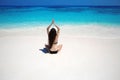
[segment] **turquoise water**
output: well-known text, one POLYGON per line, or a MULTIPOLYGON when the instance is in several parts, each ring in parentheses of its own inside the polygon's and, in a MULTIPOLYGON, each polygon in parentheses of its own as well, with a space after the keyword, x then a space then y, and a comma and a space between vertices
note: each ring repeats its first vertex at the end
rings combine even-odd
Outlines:
POLYGON ((0 7, 0 28, 11 28, 28 27, 40 26, 39 27, 42 25, 49 25, 52 19, 56 19, 54 20, 59 24, 95 24, 93 23, 101 24, 118 25, 119 27, 120 23, 120 7, 111 7, 113 6, 105 7, 81 7, 63 6, 43 7, 22 7, 18 6, 20 7, 0 7))

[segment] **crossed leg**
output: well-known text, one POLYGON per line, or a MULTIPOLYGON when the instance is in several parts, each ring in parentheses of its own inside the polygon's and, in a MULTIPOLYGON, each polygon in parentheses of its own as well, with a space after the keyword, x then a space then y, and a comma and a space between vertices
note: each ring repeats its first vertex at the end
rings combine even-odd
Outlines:
MULTIPOLYGON (((58 53, 62 48, 62 44, 61 44, 57 46, 58 53)), ((45 44, 46 49, 49 51, 50 50, 49 45, 47 45, 45 44)))
POLYGON ((57 50, 60 51, 62 48, 62 44, 61 44, 57 46, 57 50))

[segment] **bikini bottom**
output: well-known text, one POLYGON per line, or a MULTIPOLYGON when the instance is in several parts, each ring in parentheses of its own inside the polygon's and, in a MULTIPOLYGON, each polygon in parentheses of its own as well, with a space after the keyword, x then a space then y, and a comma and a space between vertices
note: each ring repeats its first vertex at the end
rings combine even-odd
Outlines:
POLYGON ((50 49, 50 54, 57 54, 58 50, 56 51, 51 51, 50 49))

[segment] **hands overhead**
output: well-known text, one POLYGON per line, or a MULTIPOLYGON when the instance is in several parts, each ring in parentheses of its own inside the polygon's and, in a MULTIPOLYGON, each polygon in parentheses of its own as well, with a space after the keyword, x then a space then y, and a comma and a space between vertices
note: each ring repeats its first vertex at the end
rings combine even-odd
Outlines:
POLYGON ((54 18, 52 21, 52 24, 54 24, 54 18))

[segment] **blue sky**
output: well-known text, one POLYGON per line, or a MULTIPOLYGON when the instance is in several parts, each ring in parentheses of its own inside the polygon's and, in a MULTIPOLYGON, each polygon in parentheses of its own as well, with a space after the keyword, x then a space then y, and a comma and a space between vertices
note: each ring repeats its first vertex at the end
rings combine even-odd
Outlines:
POLYGON ((111 5, 120 6, 120 0, 0 0, 0 5, 111 5))

